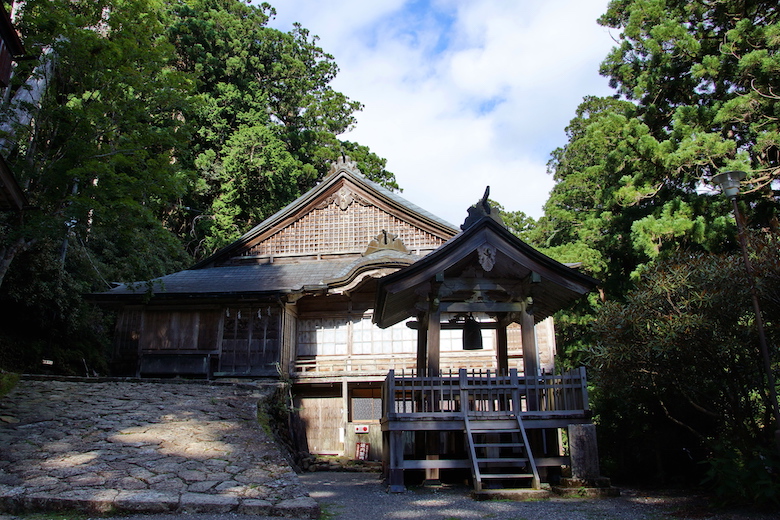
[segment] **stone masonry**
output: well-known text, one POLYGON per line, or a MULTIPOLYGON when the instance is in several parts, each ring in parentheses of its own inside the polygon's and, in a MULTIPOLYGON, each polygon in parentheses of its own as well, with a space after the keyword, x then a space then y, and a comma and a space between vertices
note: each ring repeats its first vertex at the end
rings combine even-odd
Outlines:
POLYGON ((246 514, 317 518, 319 510, 274 443, 257 423, 257 404, 262 395, 260 386, 178 382, 33 380, 25 377, 10 394, 0 399, 0 510, 12 513, 59 510, 80 510, 92 513, 125 512, 234 512, 246 514))

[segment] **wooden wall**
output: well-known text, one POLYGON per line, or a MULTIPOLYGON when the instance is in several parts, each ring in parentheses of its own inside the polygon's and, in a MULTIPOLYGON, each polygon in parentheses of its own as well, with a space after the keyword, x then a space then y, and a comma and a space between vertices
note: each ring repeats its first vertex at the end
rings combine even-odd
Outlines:
MULTIPOLYGON (((166 375, 166 367, 170 367, 170 374, 181 374, 176 369, 176 364, 192 363, 193 356, 207 356, 211 361, 206 362, 207 371, 225 375, 277 376, 282 338, 282 312, 277 304, 260 306, 163 309, 126 308, 118 314, 114 340, 113 366, 117 375, 135 375, 143 364, 141 358, 162 360, 154 365, 155 375, 166 375)), ((287 327, 294 329, 294 319, 287 327)))
POLYGON ((344 449, 343 439, 345 424, 343 420, 343 398, 339 395, 328 395, 324 396, 297 396, 294 401, 300 417, 306 429, 309 452, 317 454, 342 454, 344 449))
POLYGON ((208 351, 216 351, 219 339, 220 315, 219 310, 180 310, 176 311, 156 310, 148 310, 143 313, 143 320, 140 344, 141 351, 171 351, 184 352, 201 350, 208 351))

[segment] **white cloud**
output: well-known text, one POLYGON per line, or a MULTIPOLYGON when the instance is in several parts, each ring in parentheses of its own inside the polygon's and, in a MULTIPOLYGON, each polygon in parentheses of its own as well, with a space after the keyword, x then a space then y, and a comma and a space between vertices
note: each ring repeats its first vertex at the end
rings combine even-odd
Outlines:
POLYGON ((491 185, 491 197, 509 210, 520 210, 538 218, 553 183, 545 168, 551 151, 565 143, 564 129, 584 95, 608 95, 607 80, 598 76, 598 67, 613 43, 607 31, 594 22, 606 10, 607 0, 552 0, 548 1, 450 0, 407 2, 399 0, 272 0, 279 16, 270 25, 287 31, 295 20, 320 37, 321 48, 333 55, 341 71, 332 86, 364 104, 356 129, 341 137, 369 146, 375 153, 388 159, 388 169, 394 172, 406 198, 458 226, 465 218, 467 208, 481 197, 486 185, 491 185))

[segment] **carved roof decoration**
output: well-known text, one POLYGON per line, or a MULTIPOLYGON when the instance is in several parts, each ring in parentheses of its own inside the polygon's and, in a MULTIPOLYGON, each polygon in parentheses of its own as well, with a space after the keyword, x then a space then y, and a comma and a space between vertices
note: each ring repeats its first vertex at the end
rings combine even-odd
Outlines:
POLYGON ((505 226, 505 225, 498 209, 491 206, 488 199, 490 191, 490 186, 487 186, 482 199, 477 203, 468 208, 468 215, 461 227, 462 231, 466 229, 477 222, 481 219, 486 216, 505 226))
POLYGON ((392 250, 404 253, 410 253, 402 241, 398 236, 387 232, 384 228, 369 244, 363 255, 367 256, 378 251, 385 250, 392 250))
POLYGON ((329 170, 326 176, 326 178, 336 174, 342 170, 348 171, 356 175, 363 176, 357 165, 357 162, 352 160, 348 155, 342 155, 336 160, 338 161, 331 163, 329 170))

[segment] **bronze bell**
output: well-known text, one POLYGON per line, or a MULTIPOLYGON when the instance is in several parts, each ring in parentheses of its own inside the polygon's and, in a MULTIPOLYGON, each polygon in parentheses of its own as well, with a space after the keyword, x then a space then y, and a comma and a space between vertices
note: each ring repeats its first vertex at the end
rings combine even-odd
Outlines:
POLYGON ((480 323, 470 316, 466 318, 463 327, 463 350, 479 350, 483 349, 483 344, 480 323))

